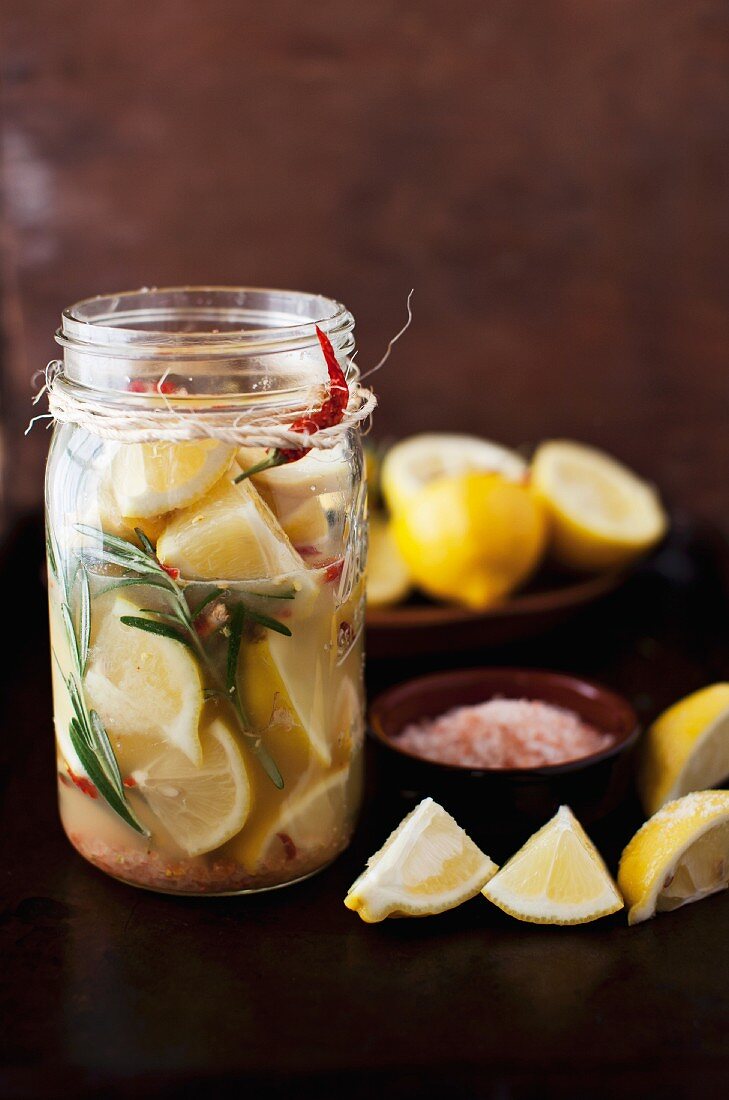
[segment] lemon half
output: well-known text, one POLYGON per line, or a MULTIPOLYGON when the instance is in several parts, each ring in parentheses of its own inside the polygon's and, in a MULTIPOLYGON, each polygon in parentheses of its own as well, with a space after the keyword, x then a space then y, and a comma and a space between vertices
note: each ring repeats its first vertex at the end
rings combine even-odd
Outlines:
POLYGON ((371 515, 369 521, 369 540, 366 575, 366 596, 368 607, 386 607, 406 599, 411 587, 410 573, 401 555, 392 532, 391 523, 380 515, 371 515))
POLYGON ((549 512, 552 530, 552 550, 556 559, 570 568, 591 571, 621 568, 662 539, 667 527, 666 515, 656 490, 614 459, 600 451, 574 442, 552 441, 541 445, 535 453, 531 473, 534 488, 549 512))
POLYGON ((527 474, 527 464, 518 454, 500 445, 478 437, 462 434, 440 433, 421 433, 410 437, 394 445, 387 453, 382 463, 380 476, 382 492, 389 509, 394 513, 407 506, 421 488, 442 477, 452 477, 471 472, 499 473, 509 480, 522 481, 527 474))
POLYGON ((638 788, 646 813, 652 814, 665 803, 692 791, 713 787, 729 777, 729 683, 718 683, 699 690, 667 709, 648 730, 642 741, 638 781, 638 788))
POLYGON ((483 895, 508 914, 520 920, 533 923, 566 925, 585 923, 617 911, 623 907, 623 901, 600 855, 568 807, 562 805, 556 815, 527 841, 483 889, 483 895))
POLYGON ((724 889, 729 885, 729 791, 703 791, 691 793, 665 805, 641 827, 626 847, 621 858, 617 881, 629 907, 628 921, 633 924, 649 919, 657 912, 669 911, 724 889))
POLYGON ((498 869, 492 860, 481 851, 451 816, 431 798, 426 798, 404 819, 379 851, 369 859, 365 870, 350 888, 344 903, 368 923, 378 922, 389 916, 426 916, 448 910, 475 896, 498 869))

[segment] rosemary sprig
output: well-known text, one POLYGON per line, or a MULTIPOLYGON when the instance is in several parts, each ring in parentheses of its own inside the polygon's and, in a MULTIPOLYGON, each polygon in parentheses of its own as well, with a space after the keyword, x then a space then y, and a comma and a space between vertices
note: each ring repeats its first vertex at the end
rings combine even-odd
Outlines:
MULTIPOLYGON (((134 529, 142 547, 87 525, 79 524, 76 529, 95 540, 99 548, 95 556, 101 563, 117 565, 136 576, 119 578, 103 589, 108 592, 113 586, 151 585, 158 588, 169 600, 169 612, 159 612, 148 609, 146 613, 155 615, 154 619, 141 616, 122 616, 121 620, 125 625, 169 638, 187 646, 194 652, 212 685, 212 690, 230 700, 240 729, 268 776, 278 789, 283 789, 283 778, 278 767, 260 738, 253 730, 245 711, 236 686, 232 693, 228 687, 229 673, 224 684, 203 645, 194 622, 203 609, 202 603, 193 614, 189 609, 183 590, 161 564, 150 542, 140 529, 134 529)), ((227 660, 228 671, 234 659, 236 672, 241 639, 244 613, 268 628, 290 636, 290 630, 277 621, 250 611, 238 602, 232 613, 227 660), (241 637, 236 638, 232 628, 239 616, 241 637)), ((209 595, 214 599, 225 594, 221 588, 209 595)))
POLYGON ((77 574, 80 578, 79 621, 78 635, 74 625, 69 602, 70 595, 68 583, 61 571, 61 558, 50 534, 47 540, 49 566, 61 592, 61 614, 65 625, 73 669, 68 677, 64 676, 55 651, 53 655, 66 686, 74 713, 69 723, 68 733, 71 743, 86 774, 112 810, 136 831, 145 836, 150 835, 138 821, 127 801, 120 773, 108 735, 99 714, 87 706, 82 686, 88 660, 90 640, 90 589, 88 575, 83 565, 77 574))

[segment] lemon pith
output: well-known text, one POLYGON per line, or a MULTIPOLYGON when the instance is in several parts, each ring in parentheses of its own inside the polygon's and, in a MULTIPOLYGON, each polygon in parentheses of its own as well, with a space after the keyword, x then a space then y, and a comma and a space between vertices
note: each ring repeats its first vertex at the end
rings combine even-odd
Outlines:
POLYGON ((393 531, 397 545, 415 583, 430 595, 480 610, 506 597, 529 578, 539 564, 545 548, 547 531, 544 510, 527 487, 507 481, 499 474, 472 474, 438 479, 421 489, 394 517, 393 531))
POLYGON ((660 540, 666 530, 667 520, 657 492, 621 463, 597 449, 569 441, 558 440, 544 443, 536 450, 531 469, 531 478, 535 492, 545 505, 550 517, 552 554, 564 565, 579 570, 596 571, 623 567, 660 540))
POLYGON ((475 896, 497 869, 493 861, 481 851, 451 816, 431 798, 426 798, 407 815, 378 852, 369 859, 366 868, 348 891, 344 904, 368 923, 378 922, 389 916, 425 916, 443 912, 475 896))
POLYGON ((625 848, 621 857, 618 875, 618 883, 629 907, 628 918, 630 925, 652 918, 656 911, 676 908, 725 888, 729 880, 729 790, 693 792, 666 804, 641 827, 625 848))
POLYGON ((646 814, 652 814, 664 804, 694 790, 701 790, 717 785, 729 776, 729 683, 718 683, 702 689, 679 701, 660 715, 646 733, 642 741, 638 775, 638 788, 646 814))
POLYGON ((563 925, 589 922, 617 911, 623 907, 623 901, 600 855, 568 807, 562 806, 554 817, 528 839, 522 847, 483 888, 482 895, 510 915, 525 922, 563 925))

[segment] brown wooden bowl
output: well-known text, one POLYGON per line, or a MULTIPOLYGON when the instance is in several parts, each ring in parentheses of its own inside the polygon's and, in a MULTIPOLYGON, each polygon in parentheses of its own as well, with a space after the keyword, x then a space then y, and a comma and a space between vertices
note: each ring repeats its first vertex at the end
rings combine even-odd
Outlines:
POLYGON ((380 778, 420 797, 431 795, 448 809, 476 839, 497 820, 505 833, 526 820, 543 824, 563 803, 569 805, 583 823, 596 820, 613 810, 625 795, 632 777, 632 756, 641 731, 636 714, 628 700, 599 684, 568 675, 540 670, 505 668, 480 668, 439 673, 413 679, 388 690, 376 698, 369 708, 369 733, 378 745, 380 778), (602 732, 614 734, 615 742, 606 750, 565 763, 520 769, 478 769, 428 761, 397 746, 398 733, 410 722, 436 717, 454 707, 481 703, 495 697, 534 699, 571 710, 602 732))
POLYGON ((535 635, 554 627, 581 609, 614 591, 622 584, 634 569, 628 569, 582 578, 562 578, 552 587, 520 593, 482 612, 428 602, 404 604, 388 608, 368 608, 366 618, 368 656, 377 659, 468 649, 486 645, 495 646, 535 635))

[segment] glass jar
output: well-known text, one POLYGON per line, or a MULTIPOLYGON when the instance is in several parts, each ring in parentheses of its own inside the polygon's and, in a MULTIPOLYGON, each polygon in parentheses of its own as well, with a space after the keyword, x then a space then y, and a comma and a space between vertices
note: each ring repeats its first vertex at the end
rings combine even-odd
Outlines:
POLYGON ((215 895, 274 888, 308 876, 333 860, 349 843, 361 799, 363 734, 363 574, 366 552, 366 494, 360 434, 356 422, 330 429, 329 447, 312 446, 301 458, 240 478, 273 452, 265 449, 267 425, 290 425, 302 411, 321 404, 329 374, 314 322, 327 334, 352 387, 357 386, 352 315, 336 301, 304 293, 239 288, 185 288, 136 292, 86 300, 65 311, 57 339, 64 349, 63 367, 49 389, 57 421, 48 463, 46 493, 54 707, 61 820, 72 845, 91 863, 123 881, 164 892, 215 895))

